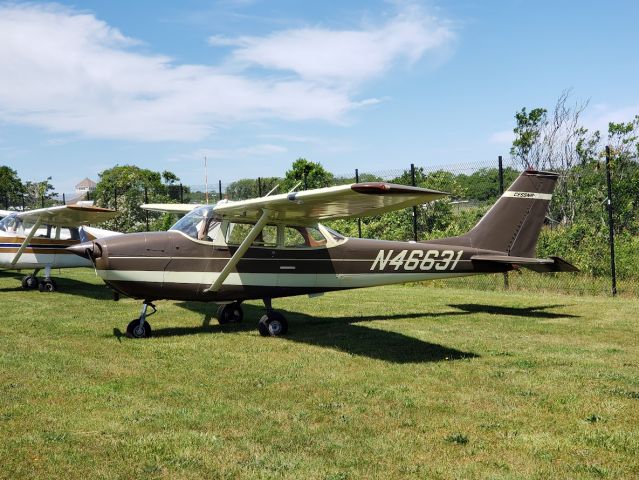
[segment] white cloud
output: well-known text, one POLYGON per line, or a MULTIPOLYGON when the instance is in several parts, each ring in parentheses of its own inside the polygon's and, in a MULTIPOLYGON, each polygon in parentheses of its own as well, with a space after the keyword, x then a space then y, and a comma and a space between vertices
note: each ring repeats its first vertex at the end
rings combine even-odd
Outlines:
POLYGON ((429 16, 416 6, 410 6, 383 25, 355 30, 333 30, 319 27, 284 30, 263 37, 243 36, 232 38, 213 36, 209 38, 209 43, 216 46, 230 46, 235 47, 231 55, 236 62, 272 69, 293 71, 303 79, 334 83, 357 83, 381 75, 401 58, 411 64, 417 61, 428 51, 439 50, 447 46, 455 36, 449 25, 436 17, 429 16))
POLYGON ((288 152, 287 148, 279 145, 271 144, 259 144, 246 147, 230 148, 217 149, 213 148, 208 148, 200 149, 194 152, 180 156, 170 160, 177 161, 199 159, 205 158, 216 160, 228 160, 249 159, 259 157, 265 157, 284 154, 288 152))
POLYGON ((321 29, 286 30, 269 36, 226 40, 232 46, 231 58, 245 64, 243 69, 228 69, 229 61, 219 65, 182 65, 165 56, 141 53, 134 48, 140 43, 92 15, 49 4, 0 5, 0 121, 41 127, 56 133, 75 133, 89 137, 154 141, 168 140, 191 141, 204 139, 217 127, 235 122, 265 119, 342 121, 349 111, 376 103, 376 99, 358 99, 353 84, 382 73, 400 58, 415 62, 426 52, 444 46, 452 36, 450 30, 434 18, 405 11, 378 28, 344 31, 321 29), (267 75, 258 75, 246 66, 259 65, 270 70, 267 75), (300 45, 310 49, 305 55, 300 45))
POLYGON ((301 136, 285 134, 261 134, 257 136, 260 138, 280 140, 285 142, 294 143, 319 143, 320 139, 315 137, 301 136))
POLYGON ((508 130, 504 130, 495 132, 491 135, 489 139, 490 143, 501 145, 507 145, 512 143, 515 137, 512 129, 508 130))
POLYGON ((591 131, 600 130, 602 137, 606 137, 608 130, 608 125, 610 122, 619 123, 632 121, 636 115, 639 115, 639 104, 627 107, 613 108, 606 104, 599 104, 594 107, 595 113, 584 115, 584 125, 591 131))

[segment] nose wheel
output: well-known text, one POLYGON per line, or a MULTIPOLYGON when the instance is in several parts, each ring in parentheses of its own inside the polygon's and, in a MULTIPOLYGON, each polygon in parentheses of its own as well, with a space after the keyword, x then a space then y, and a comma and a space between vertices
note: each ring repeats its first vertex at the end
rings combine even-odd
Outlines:
POLYGON ((38 278, 34 275, 36 274, 33 274, 23 277, 22 282, 22 288, 26 290, 33 290, 37 288, 38 288, 39 283, 38 278))
POLYGON ((142 308, 141 313, 139 318, 135 319, 128 324, 126 331, 127 337, 137 339, 150 337, 152 332, 151 327, 146 318, 157 312, 156 308, 150 301, 144 301, 142 308), (153 311, 147 314, 148 307, 151 307, 153 311))

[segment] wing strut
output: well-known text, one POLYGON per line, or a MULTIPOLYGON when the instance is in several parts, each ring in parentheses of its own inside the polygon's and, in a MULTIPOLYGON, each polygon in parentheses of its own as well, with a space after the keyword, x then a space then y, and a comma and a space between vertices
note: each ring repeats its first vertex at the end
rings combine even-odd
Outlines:
POLYGON ((269 210, 264 209, 259 219, 242 242, 238 248, 229 260, 217 278, 205 292, 217 292, 232 270, 243 256, 262 230, 269 217, 269 210))
POLYGON ((11 266, 14 267, 36 233, 41 223, 42 216, 37 218, 37 219, 31 230, 19 248, 11 262, 11 266))

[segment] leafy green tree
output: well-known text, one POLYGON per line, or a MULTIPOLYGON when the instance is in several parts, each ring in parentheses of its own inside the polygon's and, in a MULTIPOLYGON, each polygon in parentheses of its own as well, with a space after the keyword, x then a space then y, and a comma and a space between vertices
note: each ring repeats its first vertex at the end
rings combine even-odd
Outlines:
POLYGON ((16 171, 7 166, 3 165, 0 168, 0 202, 3 202, 5 208, 9 208, 12 205, 21 205, 21 199, 19 202, 17 197, 21 195, 24 190, 24 186, 16 171))
MULTIPOLYGON (((241 179, 231 183, 225 188, 225 195, 231 200, 240 200, 258 197, 260 193, 260 182, 262 195, 265 195, 278 184, 282 182, 282 179, 275 177, 265 177, 260 179, 258 184, 258 179, 241 179)), ((273 193, 281 193, 280 191, 276 191, 273 193)))
POLYGON ((51 206, 56 203, 53 198, 55 193, 54 188, 50 181, 52 177, 48 177, 47 179, 38 182, 28 181, 26 182, 24 187, 25 197, 25 205, 27 209, 32 209, 51 206))
MULTIPOLYGON (((145 202, 145 188, 147 195, 148 201, 161 203, 170 201, 167 185, 162 182, 163 178, 175 181, 180 179, 170 172, 161 173, 131 165, 116 166, 99 173, 99 180, 96 186, 95 194, 96 204, 103 207, 115 208, 121 213, 116 218, 104 224, 105 228, 125 232, 144 231, 146 227, 146 212, 139 207, 145 202)), ((167 222, 165 218, 150 214, 150 230, 163 228, 167 222)))
POLYGON ((318 188, 326 187, 334 184, 334 178, 333 174, 329 172, 318 162, 313 162, 303 158, 299 158, 293 162, 291 169, 286 172, 284 181, 282 185, 282 191, 288 191, 299 183, 298 190, 318 188))
MULTIPOLYGON (((482 168, 469 175, 461 174, 457 176, 458 183, 462 186, 465 191, 465 199, 483 202, 489 201, 494 202, 499 196, 499 168, 482 168)), ((506 189, 511 185, 520 173, 513 168, 507 167, 503 169, 504 183, 504 189, 506 189)))
POLYGON ((542 137, 543 128, 547 125, 547 110, 543 108, 535 108, 528 112, 525 107, 515 114, 516 126, 513 131, 515 135, 510 152, 512 157, 516 159, 521 164, 525 166, 530 166, 536 163, 532 155, 535 147, 542 137))

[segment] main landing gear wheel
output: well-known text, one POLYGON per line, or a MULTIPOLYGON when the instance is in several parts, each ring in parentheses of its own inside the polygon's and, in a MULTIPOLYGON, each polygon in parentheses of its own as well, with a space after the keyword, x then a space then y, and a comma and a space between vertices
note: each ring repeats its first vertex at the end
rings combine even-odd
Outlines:
POLYGON ((243 319, 243 310, 239 302, 234 302, 229 304, 224 305, 220 305, 217 312, 217 318, 220 324, 235 323, 240 323, 243 319))
POLYGON ((261 317, 258 326, 259 333, 263 336, 276 336, 285 335, 288 330, 288 323, 285 317, 281 313, 274 311, 269 311, 261 317))
POLYGON ((22 278, 22 288, 26 290, 32 290, 38 288, 39 282, 36 276, 34 275, 28 275, 22 278))
POLYGON ((147 338, 151 336, 151 326, 145 319, 141 325, 140 323, 140 318, 132 320, 127 327, 126 333, 129 338, 147 338))
POLYGON ((48 278, 41 281, 38 286, 40 292, 55 292, 57 289, 57 285, 52 279, 48 278))

